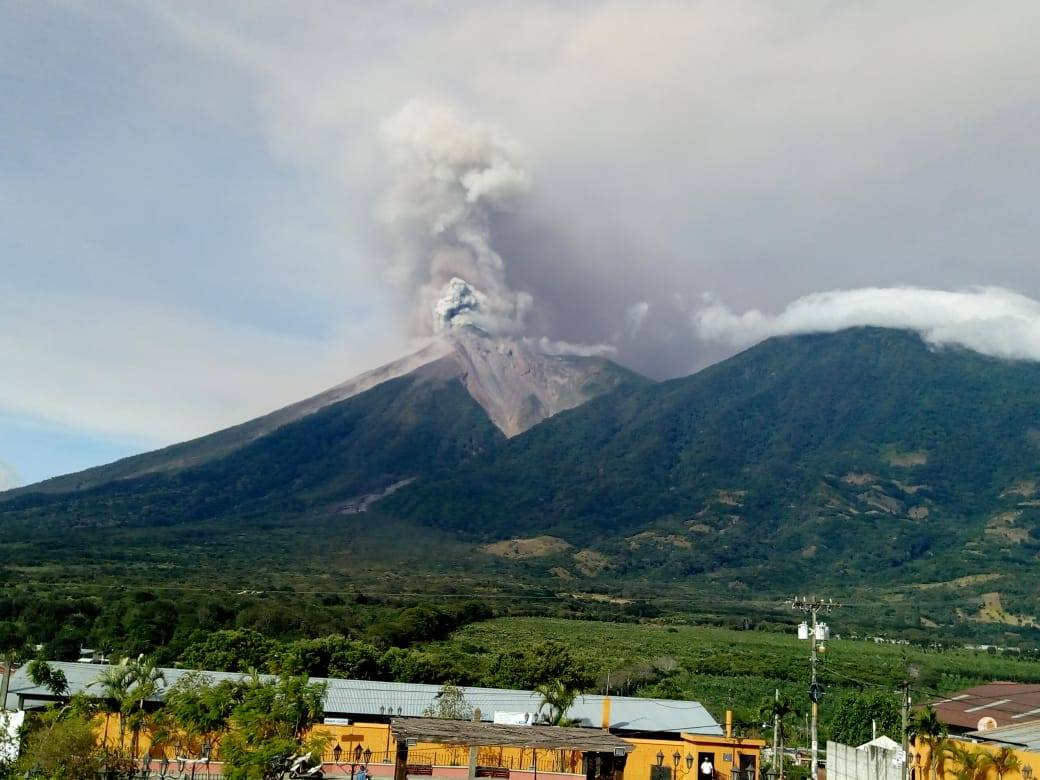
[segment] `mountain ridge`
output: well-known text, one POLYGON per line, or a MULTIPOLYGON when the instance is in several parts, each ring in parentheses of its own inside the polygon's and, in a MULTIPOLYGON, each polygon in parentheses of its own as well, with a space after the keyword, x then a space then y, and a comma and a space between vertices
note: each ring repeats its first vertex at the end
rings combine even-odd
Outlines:
POLYGON ((156 473, 177 472, 223 458, 278 429, 400 377, 417 372, 439 377, 457 376, 493 422, 506 436, 514 436, 557 412, 575 407, 623 382, 650 381, 603 358, 545 354, 516 339, 495 338, 469 325, 457 328, 449 337, 436 339, 418 351, 357 376, 313 396, 248 421, 183 442, 0 493, 0 501, 31 493, 62 493, 86 490, 117 480, 130 480, 156 473))
MULTIPOLYGON (((1040 599, 1028 576, 1040 554, 1040 364, 991 358, 956 348, 930 349, 916 333, 864 327, 836 333, 775 338, 689 376, 656 384, 619 372, 615 388, 551 416, 510 439, 496 426, 466 384, 469 375, 448 355, 290 423, 223 457, 176 472, 119 480, 71 494, 22 494, 0 504, 0 522, 15 537, 72 530, 87 545, 95 529, 169 527, 205 523, 208 535, 237 535, 245 528, 279 528, 280 538, 292 539, 295 526, 363 527, 376 540, 383 522, 439 534, 475 570, 509 580, 616 589, 631 583, 688 582, 742 593, 822 585, 881 590, 951 582, 998 569, 1003 603, 1010 614, 1040 615, 1040 599), (541 538, 561 540, 509 560, 493 554, 496 540, 541 538)), ((435 561, 411 565, 416 576, 435 561)))

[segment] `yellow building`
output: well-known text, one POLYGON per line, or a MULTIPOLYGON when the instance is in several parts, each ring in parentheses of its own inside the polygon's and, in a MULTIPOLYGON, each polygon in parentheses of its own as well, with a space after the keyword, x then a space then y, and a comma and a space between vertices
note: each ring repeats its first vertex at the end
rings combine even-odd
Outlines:
POLYGON ((981 752, 991 757, 1006 749, 1012 758, 1012 766, 999 773, 992 761, 984 762, 977 773, 969 780, 1033 780, 1036 771, 1040 771, 1040 720, 972 732, 967 735, 949 738, 938 762, 932 762, 932 751, 928 743, 916 743, 910 758, 915 780, 958 780, 964 777, 963 765, 957 760, 957 752, 961 750, 981 752))
MULTIPOLYGON (((705 760, 712 771, 712 780, 734 780, 735 772, 744 771, 737 780, 754 780, 760 769, 761 740, 734 738, 728 721, 724 729, 699 702, 592 695, 579 696, 567 713, 579 727, 605 729, 633 746, 624 763, 624 775, 631 780, 698 780, 705 760)), ((322 679, 326 687, 324 722, 314 728, 329 736, 324 761, 343 766, 368 763, 371 776, 391 776, 397 747, 389 726, 392 720, 419 716, 436 707, 442 686, 358 680, 322 679)), ((585 775, 581 753, 567 750, 537 751, 514 747, 478 747, 475 762, 492 776, 501 777, 506 769, 520 778, 535 774, 585 775)), ((466 687, 460 689, 468 706, 481 712, 485 722, 505 717, 530 722, 540 707, 540 696, 532 691, 466 687)), ((472 759, 468 747, 420 742, 410 748, 409 763, 421 767, 437 767, 437 776, 465 777, 472 759)), ((189 743, 186 737, 175 738, 161 750, 152 748, 148 731, 133 737, 127 733, 123 747, 140 757, 150 750, 153 758, 184 756, 195 760, 207 755, 219 761, 219 734, 189 743)), ((20 670, 12 680, 11 695, 19 709, 41 707, 63 699, 33 682, 20 670)), ((88 690, 105 666, 91 664, 55 662, 51 665, 67 677, 70 693, 88 690)), ((109 745, 118 745, 118 724, 112 720, 100 724, 100 733, 109 745)), ((168 687, 189 670, 162 669, 168 687)), ((213 680, 240 680, 240 673, 205 672, 213 680)), ((147 709, 161 708, 163 699, 158 695, 147 702, 147 709)))

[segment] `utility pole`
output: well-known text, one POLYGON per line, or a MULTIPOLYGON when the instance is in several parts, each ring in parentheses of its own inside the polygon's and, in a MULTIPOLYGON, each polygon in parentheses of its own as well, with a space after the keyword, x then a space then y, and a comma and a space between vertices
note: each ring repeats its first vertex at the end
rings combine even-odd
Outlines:
POLYGON ((773 734, 773 764, 774 776, 780 780, 783 780, 783 762, 782 747, 780 743, 780 731, 781 725, 780 721, 779 704, 780 698, 779 689, 775 689, 774 725, 773 734))
POLYGON ((911 679, 916 679, 919 674, 919 669, 916 665, 906 664, 902 689, 902 704, 901 708, 903 761, 901 769, 901 780, 907 780, 909 763, 909 732, 908 727, 910 704, 910 685, 911 679))
POLYGON ((3 667, 3 674, 0 680, 0 711, 6 710, 6 704, 9 690, 10 680, 13 673, 13 666, 17 657, 13 651, 9 651, 4 653, 2 661, 3 667))
POLYGON ((909 748, 908 725, 909 707, 910 703, 909 694, 909 680, 904 680, 902 688, 901 722, 903 761, 901 767, 901 780, 907 780, 908 772, 908 746, 909 748))
POLYGON ((817 658, 818 644, 829 638, 829 627, 824 623, 819 622, 819 612, 827 612, 840 605, 829 599, 825 601, 816 598, 796 597, 791 602, 793 608, 809 615, 811 619, 811 625, 804 622, 799 626, 799 638, 810 640, 810 682, 809 693, 811 705, 811 727, 810 731, 811 775, 812 780, 818 780, 818 705, 822 690, 817 677, 817 658))

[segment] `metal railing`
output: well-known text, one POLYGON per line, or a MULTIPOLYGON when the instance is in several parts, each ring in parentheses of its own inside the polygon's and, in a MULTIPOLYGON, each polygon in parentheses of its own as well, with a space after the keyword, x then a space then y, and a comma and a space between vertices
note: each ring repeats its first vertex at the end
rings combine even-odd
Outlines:
MULTIPOLYGON (((525 749, 518 751, 514 748, 480 747, 477 754, 477 766, 531 771, 536 765, 539 772, 582 774, 582 753, 569 750, 537 750, 525 749)), ((448 767, 466 767, 469 763, 469 748, 465 746, 449 747, 436 750, 410 750, 408 754, 408 764, 448 767)), ((364 754, 356 761, 354 751, 343 746, 337 758, 334 746, 322 753, 322 762, 345 766, 355 765, 363 767, 366 763, 364 754)), ((396 751, 371 752, 368 757, 367 764, 393 764, 396 760, 396 751)))

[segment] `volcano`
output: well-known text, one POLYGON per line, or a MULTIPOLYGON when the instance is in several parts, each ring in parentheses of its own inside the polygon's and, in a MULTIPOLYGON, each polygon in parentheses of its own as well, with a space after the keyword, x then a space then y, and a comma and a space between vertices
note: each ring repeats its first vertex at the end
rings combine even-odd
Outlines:
MULTIPOLYGON (((42 493, 57 494, 91 490, 113 483, 218 470, 291 441, 319 433, 324 443, 298 453, 307 462, 319 451, 334 460, 349 451, 355 475, 370 473, 369 463, 384 462, 389 446, 405 451, 412 444, 438 450, 446 441, 474 437, 474 442, 447 457, 464 457, 467 447, 481 449, 499 439, 513 437, 550 417, 624 385, 648 384, 646 379, 602 357, 548 354, 527 339, 493 336, 470 324, 454 328, 417 352, 360 375, 309 398, 244 423, 199 438, 73 474, 61 476, 4 493, 4 498, 42 493), (336 427, 349 419, 349 430, 336 427)), ((383 466, 370 486, 415 476, 383 466)), ((402 452, 402 461, 414 462, 412 455, 402 452)))

